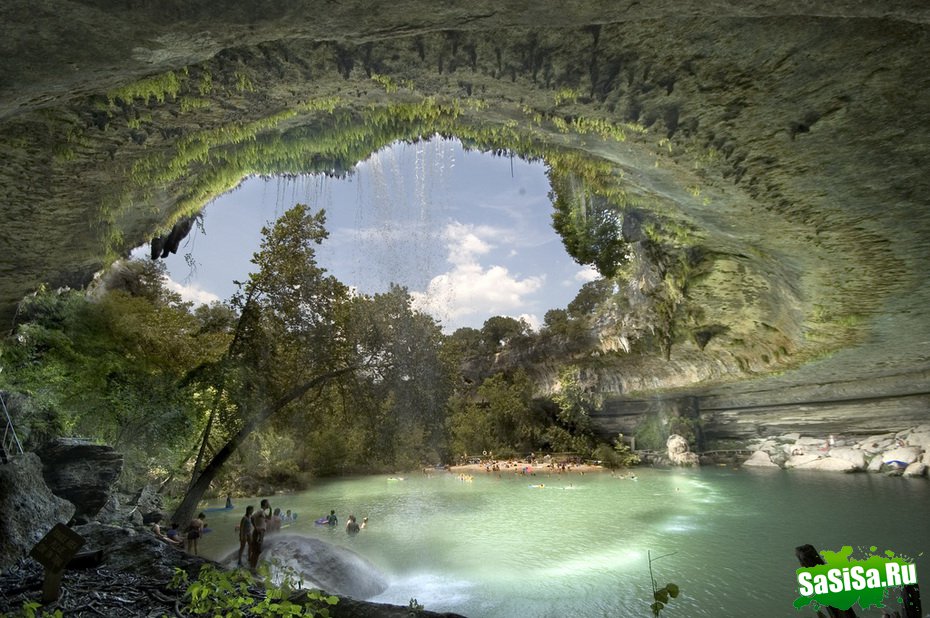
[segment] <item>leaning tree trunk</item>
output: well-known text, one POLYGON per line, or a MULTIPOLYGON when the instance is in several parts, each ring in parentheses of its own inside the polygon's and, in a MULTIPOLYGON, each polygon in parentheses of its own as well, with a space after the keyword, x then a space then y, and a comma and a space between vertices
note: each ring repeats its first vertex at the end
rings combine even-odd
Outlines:
POLYGON ((193 479, 181 503, 172 516, 171 521, 183 526, 193 519, 198 504, 224 465, 248 436, 276 413, 289 404, 300 399, 309 391, 324 384, 328 381, 346 373, 354 371, 356 367, 347 367, 322 374, 292 389, 280 398, 263 409, 249 420, 239 431, 230 438, 193 479))

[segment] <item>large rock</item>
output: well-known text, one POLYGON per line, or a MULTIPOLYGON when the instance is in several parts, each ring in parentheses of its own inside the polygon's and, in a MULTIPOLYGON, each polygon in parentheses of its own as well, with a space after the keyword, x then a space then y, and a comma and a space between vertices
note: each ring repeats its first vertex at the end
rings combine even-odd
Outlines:
MULTIPOLYGON (((387 589, 388 581, 384 574, 374 565, 365 558, 349 549, 334 545, 318 539, 296 535, 272 535, 266 538, 261 556, 262 560, 275 561, 294 569, 302 575, 306 583, 332 594, 344 595, 363 600, 379 595, 387 589)), ((230 567, 235 566, 238 551, 233 551, 221 563, 230 567)))
POLYGON ((741 464, 745 467, 764 467, 775 468, 780 467, 775 463, 774 463, 768 453, 761 450, 758 450, 748 459, 741 464))
POLYGON ((914 431, 908 435, 906 442, 909 446, 913 446, 921 448, 926 451, 930 450, 930 432, 920 432, 914 431))
POLYGON ((835 458, 851 462, 857 470, 864 470, 867 464, 866 463, 865 455, 861 449, 856 449, 848 447, 841 447, 839 448, 834 448, 829 451, 829 455, 831 458, 835 458))
POLYGON ((798 470, 826 471, 833 472, 853 472, 858 470, 852 462, 842 459, 829 457, 825 457, 794 466, 798 470))
POLYGON ((46 485, 42 475, 42 461, 33 453, 27 453, 13 459, 11 463, 0 465, 0 570, 7 568, 26 556, 34 545, 57 523, 67 523, 71 518, 75 509, 73 504, 53 494, 46 485))
POLYGON ((906 446, 892 449, 883 453, 881 458, 883 463, 896 462, 901 462, 906 466, 920 459, 922 452, 921 448, 906 446))
POLYGON ((800 455, 792 455, 785 463, 785 468, 789 469, 804 466, 820 459, 820 456, 816 454, 802 454, 800 455))
POLYGON ((199 570, 199 566, 209 561, 189 554, 178 548, 158 539, 148 530, 139 531, 135 529, 92 522, 93 523, 77 526, 73 529, 86 539, 82 551, 103 550, 103 566, 136 575, 146 580, 157 581, 169 581, 173 575, 175 567, 184 569, 191 575, 195 575, 199 570))
POLYGON ((902 475, 908 477, 922 477, 927 475, 927 465, 919 461, 916 461, 907 466, 902 475))
POLYGON ((113 485, 119 476, 123 465, 123 457, 110 446, 95 444, 88 441, 74 438, 58 438, 39 449, 38 454, 43 464, 43 475, 48 486, 55 495, 66 499, 75 505, 74 519, 80 523, 86 523, 97 515, 107 502, 113 485))
POLYGON ((667 441, 667 451, 668 457, 672 464, 682 466, 700 466, 699 456, 696 453, 690 452, 690 448, 686 439, 678 434, 672 434, 667 441))

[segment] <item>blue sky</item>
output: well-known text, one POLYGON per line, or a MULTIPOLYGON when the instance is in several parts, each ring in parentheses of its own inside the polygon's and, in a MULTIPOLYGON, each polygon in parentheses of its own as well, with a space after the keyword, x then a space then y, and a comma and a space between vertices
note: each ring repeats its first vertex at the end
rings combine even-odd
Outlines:
POLYGON ((265 179, 249 178, 233 191, 208 204, 204 212, 204 231, 194 230, 177 253, 166 260, 172 287, 195 303, 229 298, 235 289, 234 280, 243 280, 251 269, 250 259, 260 242, 260 228, 298 202, 326 210, 329 237, 317 251, 318 263, 346 284, 370 294, 386 290, 392 282, 408 287, 418 307, 440 320, 446 333, 465 325, 478 328, 492 315, 523 317, 536 329, 548 309, 565 307, 583 283, 594 278, 593 270, 579 266, 567 255, 557 234, 552 230, 548 183, 543 164, 464 150, 458 141, 437 139, 413 144, 396 143, 357 165, 355 173, 344 179, 310 176, 265 179), (190 252, 195 263, 193 270, 183 256, 190 252))

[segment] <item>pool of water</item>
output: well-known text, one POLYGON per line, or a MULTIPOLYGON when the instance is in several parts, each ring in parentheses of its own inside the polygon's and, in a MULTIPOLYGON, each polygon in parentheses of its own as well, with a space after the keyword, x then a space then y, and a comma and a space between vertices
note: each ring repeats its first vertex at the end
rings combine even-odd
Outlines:
MULTIPOLYGON (((272 506, 295 511, 299 516, 286 532, 308 535, 351 548, 378 566, 390 580, 389 590, 372 600, 407 605, 412 597, 432 611, 454 611, 470 617, 607 617, 648 616, 651 593, 647 557, 667 555, 652 565, 660 586, 674 581, 683 591, 662 615, 691 617, 750 616, 813 616, 811 609, 793 610, 796 591, 794 546, 809 543, 820 549, 837 550, 844 545, 887 549, 916 558, 918 582, 924 579, 926 556, 917 557, 930 548, 930 484, 924 479, 887 478, 874 475, 716 469, 692 470, 636 469, 637 481, 605 473, 538 476, 476 474, 470 483, 446 473, 406 477, 403 481, 376 476, 320 482, 306 492, 271 497, 272 506), (369 527, 353 538, 346 535, 343 525, 349 513, 370 518, 369 527), (341 524, 335 529, 313 525, 315 519, 335 508, 341 524)), ((245 506, 259 501, 239 499, 233 513, 211 513, 207 523, 215 531, 203 538, 201 552, 215 558, 238 546, 233 528, 245 506)), ((859 616, 881 616, 880 610, 869 610, 859 616)))

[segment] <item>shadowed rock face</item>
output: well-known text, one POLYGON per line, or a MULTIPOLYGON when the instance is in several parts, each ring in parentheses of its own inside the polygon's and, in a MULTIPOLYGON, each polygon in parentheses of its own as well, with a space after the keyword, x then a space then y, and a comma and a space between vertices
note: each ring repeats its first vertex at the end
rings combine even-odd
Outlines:
POLYGON ((443 132, 555 162, 567 153, 609 168, 612 185, 636 211, 659 219, 709 256, 707 269, 688 291, 700 319, 692 338, 675 343, 670 359, 637 355, 600 371, 591 383, 612 401, 601 424, 607 431, 630 424, 659 397, 697 395, 702 416, 723 437, 856 420, 862 432, 907 426, 926 414, 930 366, 930 294, 925 263, 930 243, 930 177, 930 101, 915 94, 930 91, 930 76, 923 68, 930 49, 930 13, 922 2, 896 1, 867 6, 858 2, 609 2, 512 4, 475 1, 459 7, 416 1, 324 4, 207 2, 11 2, 5 3, 0 21, 0 190, 6 227, 0 259, 0 303, 9 317, 16 300, 40 283, 80 285, 109 259, 157 236, 250 173, 344 170, 387 142, 443 132), (624 133, 594 130, 594 120, 610 122, 624 133))
POLYGON ((106 504, 112 487, 122 471, 123 457, 110 446, 94 444, 83 440, 71 438, 59 438, 41 447, 37 452, 42 461, 44 479, 50 490, 56 495, 69 501, 75 505, 74 517, 81 523, 86 523, 94 518, 106 504))

